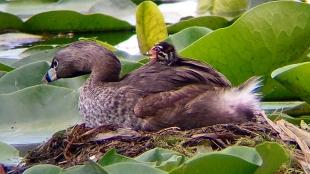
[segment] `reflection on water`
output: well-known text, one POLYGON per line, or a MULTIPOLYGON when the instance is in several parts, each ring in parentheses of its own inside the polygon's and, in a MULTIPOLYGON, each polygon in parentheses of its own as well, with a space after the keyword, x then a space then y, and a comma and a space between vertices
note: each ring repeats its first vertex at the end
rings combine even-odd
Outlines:
POLYGON ((28 48, 20 48, 5 50, 1 50, 1 47, 0 50, 0 60, 1 60, 0 62, 2 63, 9 64, 7 63, 11 61, 10 60, 18 59, 19 59, 20 55, 28 48), (9 60, 5 60, 7 59, 11 59, 9 60))
POLYGON ((53 35, 49 35, 45 36, 45 41, 39 42, 35 44, 42 44, 40 45, 49 44, 47 45, 54 44, 67 44, 79 40, 79 38, 93 38, 101 41, 106 42, 112 45, 115 45, 127 39, 135 33, 131 31, 115 31, 113 32, 91 33, 70 33, 53 35))
POLYGON ((131 31, 120 31, 116 32, 92 33, 70 33, 62 34, 64 33, 56 34, 42 35, 37 35, 22 33, 9 33, 0 35, 0 59, 21 59, 21 53, 31 46, 38 45, 58 45, 67 44, 72 42, 77 41, 81 38, 93 38, 101 41, 106 42, 112 45, 116 45, 121 42, 129 38, 135 33, 131 31))
POLYGON ((182 18, 190 16, 197 16, 197 13, 196 9, 197 5, 197 0, 185 0, 187 1, 183 1, 174 3, 168 3, 159 5, 159 8, 162 13, 163 13, 165 20, 166 23, 175 23, 179 21, 182 18))
POLYGON ((139 49, 139 47, 137 39, 137 35, 134 35, 127 40, 123 42, 122 42, 116 46, 117 49, 127 52, 127 53, 132 55, 136 55, 140 54, 139 49))
MULTIPOLYGON (((49 34, 37 35, 22 33, 9 33, 0 35, 0 59, 18 59, 22 58, 19 55, 27 48, 34 45, 51 45, 67 44, 78 40, 82 37, 89 38, 94 38, 101 41, 106 42, 112 45, 117 45, 116 47, 121 50, 133 55, 139 54, 139 48, 135 34, 133 37, 134 31, 117 31, 115 32, 89 33, 69 33, 49 34)), ((177 1, 173 3, 167 3, 168 1, 163 1, 164 3, 159 5, 159 8, 163 14, 167 23, 174 23, 178 22, 182 18, 188 16, 197 16, 196 12, 197 0, 184 0, 182 1, 177 1)), ((130 23, 135 24, 135 15, 131 7, 129 11, 133 13, 125 17, 128 18, 133 19, 130 23)), ((119 3, 113 2, 113 6, 117 5, 121 7, 119 3)))
POLYGON ((43 38, 42 36, 38 35, 23 33, 8 33, 4 34, 1 34, 0 37, 0 51, 2 50, 6 50, 11 49, 22 46, 27 44, 31 44, 32 43, 41 41, 43 38))

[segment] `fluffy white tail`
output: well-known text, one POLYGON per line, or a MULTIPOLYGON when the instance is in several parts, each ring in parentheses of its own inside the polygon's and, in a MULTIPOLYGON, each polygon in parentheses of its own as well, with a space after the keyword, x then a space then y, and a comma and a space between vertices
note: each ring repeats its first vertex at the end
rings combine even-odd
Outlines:
POLYGON ((224 112, 228 114, 229 115, 238 117, 238 116, 242 117, 243 116, 250 117, 254 115, 254 113, 261 110, 259 102, 260 102, 260 95, 257 91, 262 85, 262 81, 260 77, 252 77, 238 87, 232 88, 228 90, 225 90, 223 93, 219 94, 218 98, 221 103, 222 112, 224 112))

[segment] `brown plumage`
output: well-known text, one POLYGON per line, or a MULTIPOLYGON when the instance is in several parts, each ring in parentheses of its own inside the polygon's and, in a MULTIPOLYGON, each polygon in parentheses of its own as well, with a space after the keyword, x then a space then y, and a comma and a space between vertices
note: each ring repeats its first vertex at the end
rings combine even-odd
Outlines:
POLYGON ((109 51, 93 42, 75 42, 74 43, 58 52, 53 61, 50 69, 45 77, 46 81, 51 81, 61 78, 72 77, 88 73, 92 73, 81 89, 79 104, 80 111, 87 126, 94 127, 104 124, 111 124, 121 127, 128 127, 136 129, 151 130, 156 130, 167 127, 176 126, 186 129, 221 123, 243 122, 252 118, 255 111, 259 110, 257 96, 251 92, 257 88, 258 82, 256 78, 251 79, 239 88, 232 88, 229 81, 220 73, 215 70, 208 65, 191 60, 186 60, 178 57, 174 50, 173 46, 166 43, 160 43, 152 49, 151 61, 142 67, 120 79, 119 76, 121 68, 119 60, 109 51))

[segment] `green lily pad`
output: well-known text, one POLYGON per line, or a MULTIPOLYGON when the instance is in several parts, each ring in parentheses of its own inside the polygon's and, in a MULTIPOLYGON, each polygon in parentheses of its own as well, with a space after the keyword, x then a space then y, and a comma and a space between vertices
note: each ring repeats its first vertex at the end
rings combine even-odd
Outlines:
POLYGON ((143 65, 143 64, 138 61, 124 59, 120 58, 119 60, 120 60, 122 67, 121 72, 121 76, 123 76, 131 72, 132 71, 137 69, 143 65))
POLYGON ((60 49, 60 47, 56 47, 58 48, 51 49, 40 51, 37 52, 23 58, 15 62, 11 65, 12 67, 17 68, 27 64, 34 63, 40 61, 46 61, 51 62, 51 61, 54 57, 56 52, 60 49))
POLYGON ((0 71, 0 78, 6 74, 6 72, 4 71, 0 71))
POLYGON ((0 80, 0 94, 14 92, 30 86, 39 85, 37 84, 42 84, 41 80, 43 76, 48 69, 49 65, 48 62, 36 62, 36 63, 28 65, 23 66, 12 71, 3 76, 0 80))
POLYGON ((5 64, 3 65, 12 66, 10 65, 17 61, 17 59, 4 58, 0 58, 0 64, 5 64))
POLYGON ((284 86, 293 92, 297 95, 302 99, 306 101, 310 104, 310 62, 303 62, 305 63, 294 64, 282 67, 272 72, 271 77, 279 82, 284 86))
POLYGON ((10 145, 2 142, 0 140, 0 164, 13 165, 15 165, 19 163, 20 159, 19 155, 19 151, 17 149, 10 145))
POLYGON ((225 174, 229 173, 232 174, 249 173, 253 173, 258 167, 262 165, 262 160, 257 152, 254 148, 237 146, 231 146, 219 152, 214 152, 203 154, 198 155, 188 160, 182 165, 171 172, 171 174, 185 174, 189 173, 196 174, 211 174, 215 173, 220 174, 225 174))
POLYGON ((186 160, 185 156, 177 152, 170 150, 159 148, 154 148, 140 155, 135 158, 129 158, 125 156, 121 155, 120 155, 113 149, 107 152, 98 162, 100 165, 105 166, 111 165, 113 164, 126 162, 133 163, 142 163, 151 167, 155 167, 160 169, 162 170, 169 171, 181 165, 186 160))
POLYGON ((113 149, 109 151, 104 154, 98 162, 98 164, 102 166, 106 166, 117 163, 122 162, 130 162, 134 163, 135 162, 139 163, 139 161, 133 159, 122 155, 118 154, 115 149, 113 149))
POLYGON ((240 84, 253 75, 257 75, 264 76, 266 85, 262 88, 266 98, 281 98, 294 97, 291 93, 283 88, 270 78, 270 73, 277 68, 287 64, 302 61, 300 58, 310 45, 310 15, 310 8, 309 4, 289 1, 278 1, 260 5, 250 10, 239 18, 235 23, 228 27, 217 30, 203 37, 180 52, 182 56, 192 58, 209 63, 225 75, 236 85, 240 84))
POLYGON ((14 69, 14 68, 11 67, 5 64, 0 63, 0 71, 8 72, 14 69))
POLYGON ((136 11, 136 30, 140 51, 141 53, 145 53, 151 49, 156 43, 162 41, 167 38, 168 35, 167 30, 162 13, 161 13, 156 4, 150 1, 146 1, 141 3, 140 3, 136 11))
POLYGON ((91 174, 108 174, 101 166, 91 161, 90 161, 83 165, 79 165, 67 168, 68 169, 63 169, 57 166, 48 164, 44 164, 36 165, 28 169, 23 173, 25 174, 38 174, 42 173, 55 174, 86 174, 84 173, 91 174))
POLYGON ((36 45, 29 48, 28 48, 21 53, 20 56, 22 58, 35 54, 39 52, 48 50, 53 49, 57 47, 57 45, 47 45, 44 44, 40 45, 36 45))
POLYGON ((189 27, 179 32, 169 36, 166 40, 168 42, 172 44, 173 44, 177 51, 179 51, 183 49, 191 44, 195 41, 209 33, 213 31, 209 29, 202 27, 189 27))
POLYGON ((77 105, 78 101, 78 93, 71 89, 49 85, 37 85, 20 90, 12 93, 4 94, 0 94, 0 135, 0 139, 5 142, 11 144, 36 143, 45 140, 57 131, 62 130, 79 122, 80 116, 77 105))
POLYGON ((226 17, 233 18, 238 16, 247 10, 249 5, 249 0, 201 0, 199 1, 198 2, 198 12, 199 14, 210 13, 214 15, 222 16, 226 17))
MULTIPOLYGON (((65 169, 63 173, 62 174, 93 174, 109 174, 108 172, 95 162, 90 161, 85 164, 86 165, 75 166, 65 169)), ((43 169, 42 172, 44 172, 43 169)))
POLYGON ((76 41, 89 39, 90 40, 94 40, 98 41, 105 42, 112 45, 116 45, 130 38, 134 33, 133 31, 129 30, 127 31, 115 31, 95 32, 90 32, 74 33, 70 33, 60 34, 60 38, 58 34, 49 34, 49 38, 43 41, 40 41, 39 45, 50 45, 54 46, 55 45, 57 46, 62 45, 69 44, 76 41))
POLYGON ((96 4, 93 5, 89 11, 89 12, 96 13, 100 13, 112 16, 126 21, 132 24, 133 25, 135 25, 135 16, 136 4, 134 3, 130 0, 99 0, 101 1, 97 1, 96 4))
POLYGON ((135 160, 143 162, 153 163, 155 167, 161 169, 161 170, 170 171, 173 169, 174 169, 184 163, 186 159, 187 158, 183 155, 174 151, 160 148, 155 148, 146 152, 135 158, 135 160))
POLYGON ((52 165, 48 164, 39 164, 41 165, 37 165, 30 168, 24 171, 23 174, 43 174, 41 173, 50 174, 61 174, 63 170, 63 169, 57 166, 52 165))
POLYGON ((286 113, 287 114, 295 117, 303 115, 310 115, 310 104, 306 103, 308 102, 303 102, 303 103, 299 105, 299 106, 288 110, 283 113, 286 113))
POLYGON ((109 174, 124 174, 122 173, 131 174, 168 174, 168 173, 162 170, 155 168, 151 167, 148 165, 141 163, 122 162, 110 165, 103 167, 109 174))
MULTIPOLYGON (((33 63, 24 65, 10 72, 9 72, 0 79, 0 94, 14 92, 25 88, 28 87, 42 84, 42 79, 43 77, 46 73, 50 66, 49 62, 43 61, 33 63)), ((83 76, 79 77, 66 79, 61 79, 50 84, 74 89, 77 89, 82 86, 82 85, 85 81, 87 77, 83 76)))
POLYGON ((24 23, 24 30, 28 32, 73 32, 71 31, 78 32, 84 32, 107 31, 130 30, 134 27, 127 22, 120 20, 110 16, 102 14, 96 14, 84 15, 77 12, 65 10, 59 11, 51 11, 38 14, 33 16, 24 23))
POLYGON ((18 16, 22 16, 24 18, 29 18, 29 17, 34 15, 40 13, 53 10, 72 10, 80 12, 88 12, 88 10, 98 1, 94 0, 87 0, 89 1, 81 0, 67 0, 63 1, 55 0, 19 0, 17 1, 5 1, 5 3, 0 4, 5 7, 3 9, 7 12, 18 16))
POLYGON ((200 16, 202 17, 198 17, 180 21, 180 22, 171 25, 167 28, 169 33, 175 33, 180 31, 189 27, 195 26, 204 27, 214 30, 221 28, 226 27, 230 25, 230 22, 224 18, 217 16, 200 16))
POLYGON ((293 117, 284 113, 278 112, 274 113, 268 114, 268 118, 270 118, 272 120, 276 120, 283 119, 291 123, 299 126, 301 122, 302 121, 303 121, 308 124, 310 124, 310 117, 309 115, 305 115, 293 117))
POLYGON ((301 101, 275 101, 273 102, 261 102, 261 107, 267 114, 271 114, 275 112, 278 112, 285 113, 292 116, 296 116, 301 115, 310 114, 310 105, 305 102, 301 101))
POLYGON ((280 144, 273 142, 266 142, 256 146, 256 149, 262 158, 263 160, 263 165, 256 170, 255 173, 256 174, 269 174, 276 173, 276 172, 284 163, 288 162, 290 158, 288 154, 285 150, 280 144))
POLYGON ((239 1, 233 0, 214 0, 213 3, 211 13, 215 15, 223 16, 228 17, 236 17, 238 16, 247 10, 249 5, 249 1, 247 0, 237 0, 239 1))
POLYGON ((8 13, 2 12, 0 10, 0 31, 13 30, 20 30, 22 28, 23 24, 22 20, 16 16, 8 13))
POLYGON ((88 162, 88 163, 84 165, 74 166, 66 169, 62 169, 56 166, 47 164, 39 165, 34 166, 26 170, 24 173, 29 174, 33 174, 44 173, 48 172, 50 174, 86 174, 84 173, 93 174, 124 174, 122 173, 131 174, 168 174, 167 172, 154 168, 151 167, 145 164, 140 163, 136 163, 122 162, 110 165, 103 167, 93 162, 88 162))

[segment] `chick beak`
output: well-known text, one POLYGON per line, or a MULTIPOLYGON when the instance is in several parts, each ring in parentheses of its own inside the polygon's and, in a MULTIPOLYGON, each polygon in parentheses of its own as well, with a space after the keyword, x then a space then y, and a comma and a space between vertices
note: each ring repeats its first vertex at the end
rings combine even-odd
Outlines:
POLYGON ((50 68, 44 76, 43 75, 42 81, 45 85, 46 84, 50 82, 54 81, 58 79, 57 76, 57 74, 55 68, 50 68))
POLYGON ((144 54, 144 55, 149 56, 150 60, 152 61, 156 61, 157 59, 157 52, 152 48, 151 50, 144 54))
POLYGON ((151 56, 151 55, 150 51, 147 52, 142 55, 147 56, 151 56))

